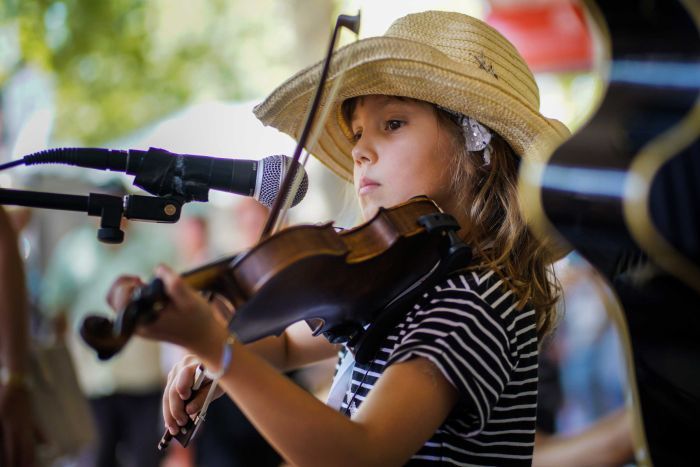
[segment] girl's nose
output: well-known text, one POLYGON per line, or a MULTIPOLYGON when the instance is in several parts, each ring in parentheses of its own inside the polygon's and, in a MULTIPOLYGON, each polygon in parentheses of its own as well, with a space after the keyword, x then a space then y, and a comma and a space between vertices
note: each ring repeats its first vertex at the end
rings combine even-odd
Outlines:
POLYGON ((356 164, 373 163, 377 161, 377 156, 375 151, 368 136, 362 135, 353 148, 351 152, 352 157, 356 164))

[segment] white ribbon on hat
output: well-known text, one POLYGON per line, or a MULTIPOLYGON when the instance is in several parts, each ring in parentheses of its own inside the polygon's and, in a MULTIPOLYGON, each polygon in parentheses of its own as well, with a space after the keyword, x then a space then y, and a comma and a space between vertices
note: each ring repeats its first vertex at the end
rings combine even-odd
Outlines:
POLYGON ((461 127, 465 140, 465 144, 468 151, 473 152, 483 151, 484 165, 489 165, 491 160, 491 153, 492 149, 490 143, 492 136, 491 130, 473 118, 440 106, 437 107, 445 111, 456 118, 456 123, 461 127))
POLYGON ((491 148, 490 143, 492 136, 492 132, 478 121, 470 117, 463 117, 463 121, 461 123, 465 137, 466 146, 469 151, 484 151, 484 165, 489 165, 491 158, 491 148))

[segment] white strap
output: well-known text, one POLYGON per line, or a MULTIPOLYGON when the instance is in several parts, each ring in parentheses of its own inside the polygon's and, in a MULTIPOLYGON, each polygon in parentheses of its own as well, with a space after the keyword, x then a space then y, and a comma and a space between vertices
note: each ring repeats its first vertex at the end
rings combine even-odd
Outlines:
POLYGON ((329 392, 326 404, 336 410, 340 411, 341 405, 350 383, 355 363, 355 359, 351 352, 347 350, 340 364, 340 366, 333 380, 333 382, 329 392))

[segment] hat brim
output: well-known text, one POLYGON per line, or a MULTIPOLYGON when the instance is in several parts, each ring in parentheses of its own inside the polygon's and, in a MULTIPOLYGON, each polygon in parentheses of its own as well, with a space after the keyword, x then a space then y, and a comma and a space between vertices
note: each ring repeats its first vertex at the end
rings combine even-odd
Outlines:
MULTIPOLYGON (((473 117, 502 136, 520 156, 542 159, 571 133, 560 121, 546 118, 526 100, 510 92, 493 73, 479 67, 458 62, 433 47, 406 39, 385 36, 364 39, 339 49, 334 55, 321 102, 321 108, 331 106, 317 141, 308 145, 308 151, 342 178, 352 181, 352 133, 342 118, 341 105, 346 99, 364 95, 395 95, 427 101, 473 117), (334 96, 328 96, 337 80, 341 80, 334 96)), ((319 62, 299 72, 280 86, 258 106, 254 110, 255 115, 266 125, 274 127, 298 140, 312 98, 321 75, 322 63, 319 62)))

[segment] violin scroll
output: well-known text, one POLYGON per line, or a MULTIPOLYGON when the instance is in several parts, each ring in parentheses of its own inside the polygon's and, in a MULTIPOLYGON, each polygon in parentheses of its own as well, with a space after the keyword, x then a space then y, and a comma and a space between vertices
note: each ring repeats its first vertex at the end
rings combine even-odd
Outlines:
POLYGON ((96 351, 99 359, 106 360, 117 354, 126 344, 132 336, 138 325, 154 321, 157 317, 158 313, 167 303, 168 298, 162 280, 156 277, 151 283, 136 289, 133 293, 130 301, 124 309, 117 316, 115 321, 103 316, 92 315, 86 318, 81 325, 80 334, 84 341, 96 351))

